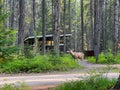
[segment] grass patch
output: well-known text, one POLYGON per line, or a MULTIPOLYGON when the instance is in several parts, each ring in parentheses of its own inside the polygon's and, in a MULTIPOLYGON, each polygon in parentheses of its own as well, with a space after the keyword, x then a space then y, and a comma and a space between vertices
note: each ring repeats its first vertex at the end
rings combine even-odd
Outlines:
POLYGON ((100 75, 93 75, 95 76, 90 76, 90 77, 83 80, 78 81, 74 81, 62 84, 63 85, 59 85, 56 89, 57 90, 110 90, 115 84, 117 80, 115 79, 110 79, 106 77, 98 76, 100 75))

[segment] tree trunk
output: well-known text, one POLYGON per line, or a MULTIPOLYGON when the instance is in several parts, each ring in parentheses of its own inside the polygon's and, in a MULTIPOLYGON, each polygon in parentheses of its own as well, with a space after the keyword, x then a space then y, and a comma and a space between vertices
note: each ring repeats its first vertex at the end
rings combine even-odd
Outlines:
POLYGON ((63 30, 64 34, 64 52, 66 52, 66 35, 65 37, 66 33, 66 0, 64 0, 64 14, 63 18, 64 24, 63 30))
POLYGON ((90 0, 90 34, 89 45, 89 49, 92 50, 93 50, 93 32, 94 34, 93 29, 93 0, 90 0))
POLYGON ((99 0, 94 0, 94 10, 95 8, 94 13, 94 53, 96 60, 96 64, 98 62, 98 58, 100 45, 100 34, 99 21, 99 0))
POLYGON ((21 50, 25 49, 24 48, 24 24, 25 12, 24 14, 25 6, 25 1, 23 0, 19 0, 19 24, 18 37, 18 45, 19 45, 21 50))
POLYGON ((45 15, 46 9, 46 0, 42 0, 42 34, 43 38, 42 43, 42 54, 45 54, 46 52, 46 13, 45 15))
POLYGON ((84 11, 83 4, 83 0, 81 0, 81 30, 82 34, 81 32, 82 40, 82 51, 84 51, 84 16, 83 15, 84 11))
MULTIPOLYGON (((69 32, 71 35, 71 0, 69 0, 68 3, 68 7, 69 19, 69 32)), ((69 41, 70 39, 69 47, 72 48, 72 41, 70 36, 69 41)))
POLYGON ((14 0, 10 0, 10 13, 11 11, 10 20, 10 29, 14 29, 14 7, 15 3, 14 5, 14 0))
MULTIPOLYGON (((114 54, 117 54, 118 48, 118 10, 119 2, 120 1, 116 0, 114 2, 114 54)), ((120 90, 120 74, 117 82, 114 87, 114 90, 120 90)))
POLYGON ((57 55, 58 56, 59 56, 60 50, 59 51, 60 38, 60 30, 59 32, 60 26, 60 0, 54 0, 54 49, 57 55))
MULTIPOLYGON (((108 26, 110 31, 109 38, 110 42, 111 40, 111 46, 110 44, 108 48, 112 48, 110 49, 113 50, 113 42, 114 44, 113 40, 114 32, 113 27, 114 29, 113 24, 113 18, 111 17, 115 17, 114 16, 112 12, 113 11, 112 8, 113 10, 112 0, 110 0, 109 11, 109 22, 108 20, 109 24, 108 26)), ((108 43, 109 45, 109 42, 108 43)))
POLYGON ((33 5, 32 3, 33 8, 32 12, 33 10, 33 28, 35 33, 37 33, 36 26, 36 20, 35 18, 36 14, 36 10, 35 12, 36 8, 35 5, 36 7, 35 2, 35 0, 33 0, 33 5))
MULTIPOLYGON (((15 29, 19 30, 19 20, 20 16, 19 13, 20 15, 19 11, 20 13, 19 8, 19 0, 14 0, 14 4, 15 2, 14 7, 14 23, 15 21, 14 26, 15 29)), ((17 38, 16 45, 18 43, 18 39, 17 38)), ((19 32, 20 31, 18 31, 18 32, 19 32)))
MULTIPOLYGON (((8 0, 5 0, 5 13, 8 14, 9 10, 9 6, 8 8, 9 4, 8 6, 9 2, 8 0)), ((9 17, 6 17, 5 25, 8 29, 9 25, 9 17)))
MULTIPOLYGON (((38 41, 37 34, 38 36, 36 28, 36 5, 35 0, 32 0, 32 10, 33 16, 32 21, 33 19, 33 25, 32 23, 33 27, 33 32, 32 33, 34 34, 35 38, 35 44, 34 53, 35 55, 40 52, 40 50, 39 52, 40 48, 38 44, 39 44, 38 41)), ((31 32, 30 31, 30 33, 31 33, 31 32)))
POLYGON ((107 48, 105 47, 106 46, 106 38, 105 39, 106 29, 107 29, 107 27, 105 29, 103 28, 105 24, 104 24, 105 21, 104 20, 105 20, 104 10, 105 11, 105 3, 104 0, 99 0, 99 30, 100 30, 100 34, 103 40, 103 42, 101 42, 101 44, 99 48, 101 50, 105 51, 105 48, 107 48), (101 48, 101 45, 103 45, 103 48, 101 48), (102 32, 102 33, 101 33, 102 32), (101 34, 102 34, 102 35, 101 34))
POLYGON ((106 18, 107 13, 106 2, 108 1, 105 0, 103 4, 103 10, 104 8, 103 12, 103 16, 102 19, 103 23, 102 30, 102 37, 103 41, 102 44, 102 48, 101 48, 105 53, 106 45, 106 33, 107 29, 106 31, 107 27, 106 28, 107 24, 106 26, 107 22, 107 18, 106 20, 107 16, 106 18))
POLYGON ((118 26, 119 25, 118 18, 118 14, 119 16, 118 12, 119 2, 118 0, 114 0, 114 47, 113 45, 114 49, 114 54, 117 54, 118 50, 118 26))
POLYGON ((76 23, 77 19, 77 10, 76 12, 77 6, 77 0, 74 0, 74 20, 75 22, 73 27, 74 33, 74 43, 73 41, 74 46, 74 50, 77 51, 77 21, 76 23))

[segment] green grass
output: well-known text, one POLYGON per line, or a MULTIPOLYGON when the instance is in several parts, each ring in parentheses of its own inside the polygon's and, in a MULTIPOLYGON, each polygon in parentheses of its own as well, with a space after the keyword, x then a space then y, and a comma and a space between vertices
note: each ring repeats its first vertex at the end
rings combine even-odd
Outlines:
POLYGON ((66 54, 62 56, 58 57, 54 55, 48 54, 43 56, 41 55, 35 56, 35 57, 30 59, 25 57, 22 57, 18 58, 8 61, 0 63, 0 73, 25 73, 23 72, 27 73, 31 73, 33 72, 37 73, 41 72, 54 71, 63 71, 71 69, 80 67, 77 62, 75 62, 73 58, 68 54, 66 54))
POLYGON ((88 78, 78 81, 74 81, 66 83, 63 84, 58 86, 56 89, 57 90, 110 90, 115 84, 117 80, 115 79, 109 79, 106 77, 102 77, 98 75, 94 75, 96 76, 92 76, 88 78))
MULTIPOLYGON (((120 64, 120 53, 116 54, 118 55, 114 55, 110 52, 106 52, 108 53, 100 53, 98 58, 99 58, 98 62, 96 63, 104 64, 120 64)), ((96 61, 95 57, 88 57, 87 60, 88 58, 88 62, 95 63, 97 62, 96 61)))

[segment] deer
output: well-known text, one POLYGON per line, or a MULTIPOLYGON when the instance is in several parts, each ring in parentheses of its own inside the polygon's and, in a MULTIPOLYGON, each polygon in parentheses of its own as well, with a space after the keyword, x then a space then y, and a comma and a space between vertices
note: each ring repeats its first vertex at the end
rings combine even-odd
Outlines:
POLYGON ((69 52, 72 56, 74 59, 80 59, 82 62, 84 58, 84 53, 82 52, 75 52, 72 50, 69 51, 69 52))

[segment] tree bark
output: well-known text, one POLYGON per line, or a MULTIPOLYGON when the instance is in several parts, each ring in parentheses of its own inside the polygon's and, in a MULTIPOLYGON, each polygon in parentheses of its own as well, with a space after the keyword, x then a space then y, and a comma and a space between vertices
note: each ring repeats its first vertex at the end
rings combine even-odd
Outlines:
POLYGON ((74 21, 75 21, 73 29, 74 29, 74 50, 77 51, 78 50, 77 47, 77 10, 76 12, 77 6, 77 0, 74 0, 74 21))
MULTIPOLYGON (((8 6, 9 3, 9 0, 5 0, 5 13, 8 14, 9 10, 9 6, 8 8, 9 4, 8 6)), ((5 25, 8 29, 9 25, 9 17, 6 17, 5 25)))
MULTIPOLYGON (((68 7, 69 19, 69 32, 71 35, 71 0, 69 0, 68 3, 68 7)), ((70 36, 69 41, 70 39, 69 47, 72 48, 72 41, 70 36)))
POLYGON ((19 24, 18 37, 18 45, 19 45, 21 50, 25 49, 24 48, 24 24, 25 12, 24 14, 25 6, 25 1, 23 0, 19 0, 19 24))
POLYGON ((46 0, 42 0, 42 34, 43 38, 42 43, 42 54, 45 54, 46 52, 46 13, 45 15, 46 9, 46 0))
POLYGON ((100 34, 99 21, 99 0, 94 0, 94 10, 95 8, 94 13, 94 53, 96 60, 96 64, 98 62, 98 58, 100 46, 100 34))
POLYGON ((118 14, 119 16, 118 12, 119 2, 118 0, 114 0, 114 47, 113 45, 114 49, 114 54, 117 54, 118 50, 118 26, 119 25, 118 18, 118 14))
POLYGON ((91 50, 93 50, 93 34, 94 36, 93 27, 93 0, 90 0, 90 36, 89 45, 90 43, 89 48, 91 50))
POLYGON ((57 55, 58 56, 59 56, 60 50, 59 51, 60 38, 60 30, 59 32, 60 28, 60 0, 54 0, 54 49, 57 55))
MULTIPOLYGON (((117 54, 118 48, 118 10, 119 2, 120 1, 116 0, 114 2, 114 54, 117 54)), ((114 90, 119 90, 120 88, 120 74, 117 82, 114 87, 114 90)))
POLYGON ((10 18, 10 29, 14 29, 14 4, 15 6, 14 0, 10 0, 10 9, 11 13, 10 18))
POLYGON ((35 33, 37 33, 36 28, 36 20, 35 18, 36 14, 36 10, 35 12, 36 8, 35 5, 36 7, 35 2, 35 0, 33 0, 33 5, 32 3, 33 8, 32 12, 33 10, 33 28, 35 33))
POLYGON ((82 34, 81 32, 82 40, 82 51, 84 51, 84 19, 83 15, 84 11, 83 4, 83 0, 81 0, 81 30, 82 34))
POLYGON ((64 17, 63 15, 64 25, 63 29, 64 33, 64 52, 66 52, 66 35, 65 37, 66 33, 66 0, 64 0, 64 17))

